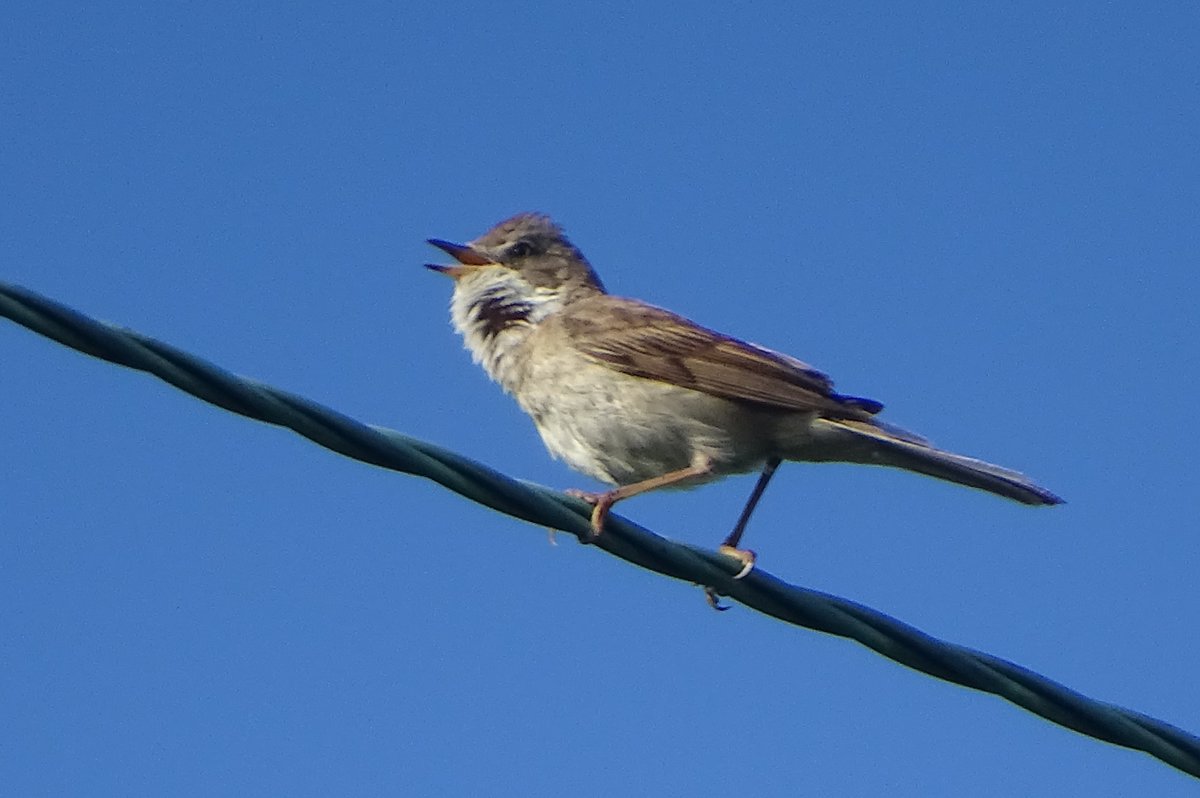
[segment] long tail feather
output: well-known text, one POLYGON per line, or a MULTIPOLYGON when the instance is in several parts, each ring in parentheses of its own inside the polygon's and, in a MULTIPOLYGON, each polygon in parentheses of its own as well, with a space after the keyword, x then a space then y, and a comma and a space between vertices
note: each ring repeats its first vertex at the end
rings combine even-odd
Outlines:
POLYGON ((1063 503, 1063 499, 1035 483, 1023 474, 976 459, 940 450, 917 437, 896 429, 869 422, 845 420, 819 419, 813 423, 819 432, 841 439, 842 446, 830 446, 830 451, 839 450, 852 455, 848 459, 854 462, 878 464, 901 468, 967 486, 987 491, 1030 505, 1053 505, 1063 503))

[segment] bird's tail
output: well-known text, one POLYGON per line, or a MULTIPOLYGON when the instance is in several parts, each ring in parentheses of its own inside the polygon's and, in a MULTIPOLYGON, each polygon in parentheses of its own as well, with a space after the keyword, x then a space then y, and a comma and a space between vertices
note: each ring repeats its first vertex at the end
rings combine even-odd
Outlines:
POLYGON ((813 429, 826 445, 820 448, 837 455, 828 459, 897 467, 967 486, 987 491, 1030 505, 1054 505, 1064 502, 1061 498, 1036 484, 1025 475, 980 460, 940 450, 919 437, 876 421, 839 420, 821 418, 813 422, 813 429))

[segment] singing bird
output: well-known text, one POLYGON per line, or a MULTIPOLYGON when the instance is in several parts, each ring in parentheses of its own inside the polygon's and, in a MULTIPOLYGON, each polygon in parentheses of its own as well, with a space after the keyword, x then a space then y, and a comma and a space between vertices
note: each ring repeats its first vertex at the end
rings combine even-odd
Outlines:
POLYGON ((835 392, 831 378, 799 360, 715 331, 669 311, 637 300, 610 295, 587 260, 548 216, 526 212, 503 221, 466 245, 433 238, 428 242, 453 257, 455 264, 426 266, 454 279, 451 318, 475 361, 531 416, 549 452, 575 469, 615 488, 599 493, 572 491, 592 503, 591 533, 601 535, 608 510, 619 501, 650 490, 690 487, 734 474, 761 470, 760 478, 721 550, 743 561, 742 577, 753 567, 754 553, 738 548, 748 520, 779 463, 784 460, 858 463, 897 467, 997 494, 1030 505, 1055 505, 1063 500, 1018 472, 933 447, 927 440, 879 420, 880 402, 835 392))

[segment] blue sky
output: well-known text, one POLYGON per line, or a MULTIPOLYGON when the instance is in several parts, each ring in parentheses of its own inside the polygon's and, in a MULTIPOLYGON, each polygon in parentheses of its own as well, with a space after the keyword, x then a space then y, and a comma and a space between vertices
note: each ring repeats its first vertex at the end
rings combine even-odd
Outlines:
MULTIPOLYGON (((860 467, 788 464, 779 472, 748 533, 764 567, 788 580, 873 605, 936 635, 1016 661, 1088 694, 1200 731, 1196 426, 1190 402, 1200 389, 1198 103, 1200 15, 1193 4, 941 5, 700 5, 690 9, 443 3, 425 9, 389 4, 81 4, 10 2, 0 17, 0 277, 195 352, 224 366, 554 487, 596 487, 547 457, 529 420, 472 364, 447 323, 448 283, 424 270, 427 236, 464 240, 521 209, 553 213, 616 293, 639 297, 816 364, 848 392, 885 401, 887 418, 957 450, 1032 473, 1070 503, 1041 511, 913 475, 860 467)), ((1195 781, 1150 758, 1070 733, 1002 702, 907 670, 852 643, 785 626, 743 608, 711 613, 699 592, 473 505, 431 484, 336 457, 290 434, 208 407, 152 379, 77 354, 0 322, 0 412, 7 423, 0 459, 0 784, 20 795, 690 794, 839 795, 1195 794, 1195 781)), ((668 537, 715 545, 730 527, 754 480, 746 476, 690 492, 636 498, 622 512, 668 537)))

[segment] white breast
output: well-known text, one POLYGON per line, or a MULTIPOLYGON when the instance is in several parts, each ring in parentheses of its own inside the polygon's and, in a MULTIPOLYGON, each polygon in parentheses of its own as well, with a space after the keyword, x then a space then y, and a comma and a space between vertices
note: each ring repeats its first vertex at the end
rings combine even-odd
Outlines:
POLYGON ((546 347, 540 330, 531 344, 536 355, 528 377, 516 395, 523 409, 531 415, 549 452, 575 469, 600 481, 618 485, 630 484, 690 466, 701 456, 713 463, 713 475, 687 483, 694 484, 758 468, 766 458, 766 425, 751 411, 722 399, 681 387, 618 373, 570 349, 559 346, 546 347))

